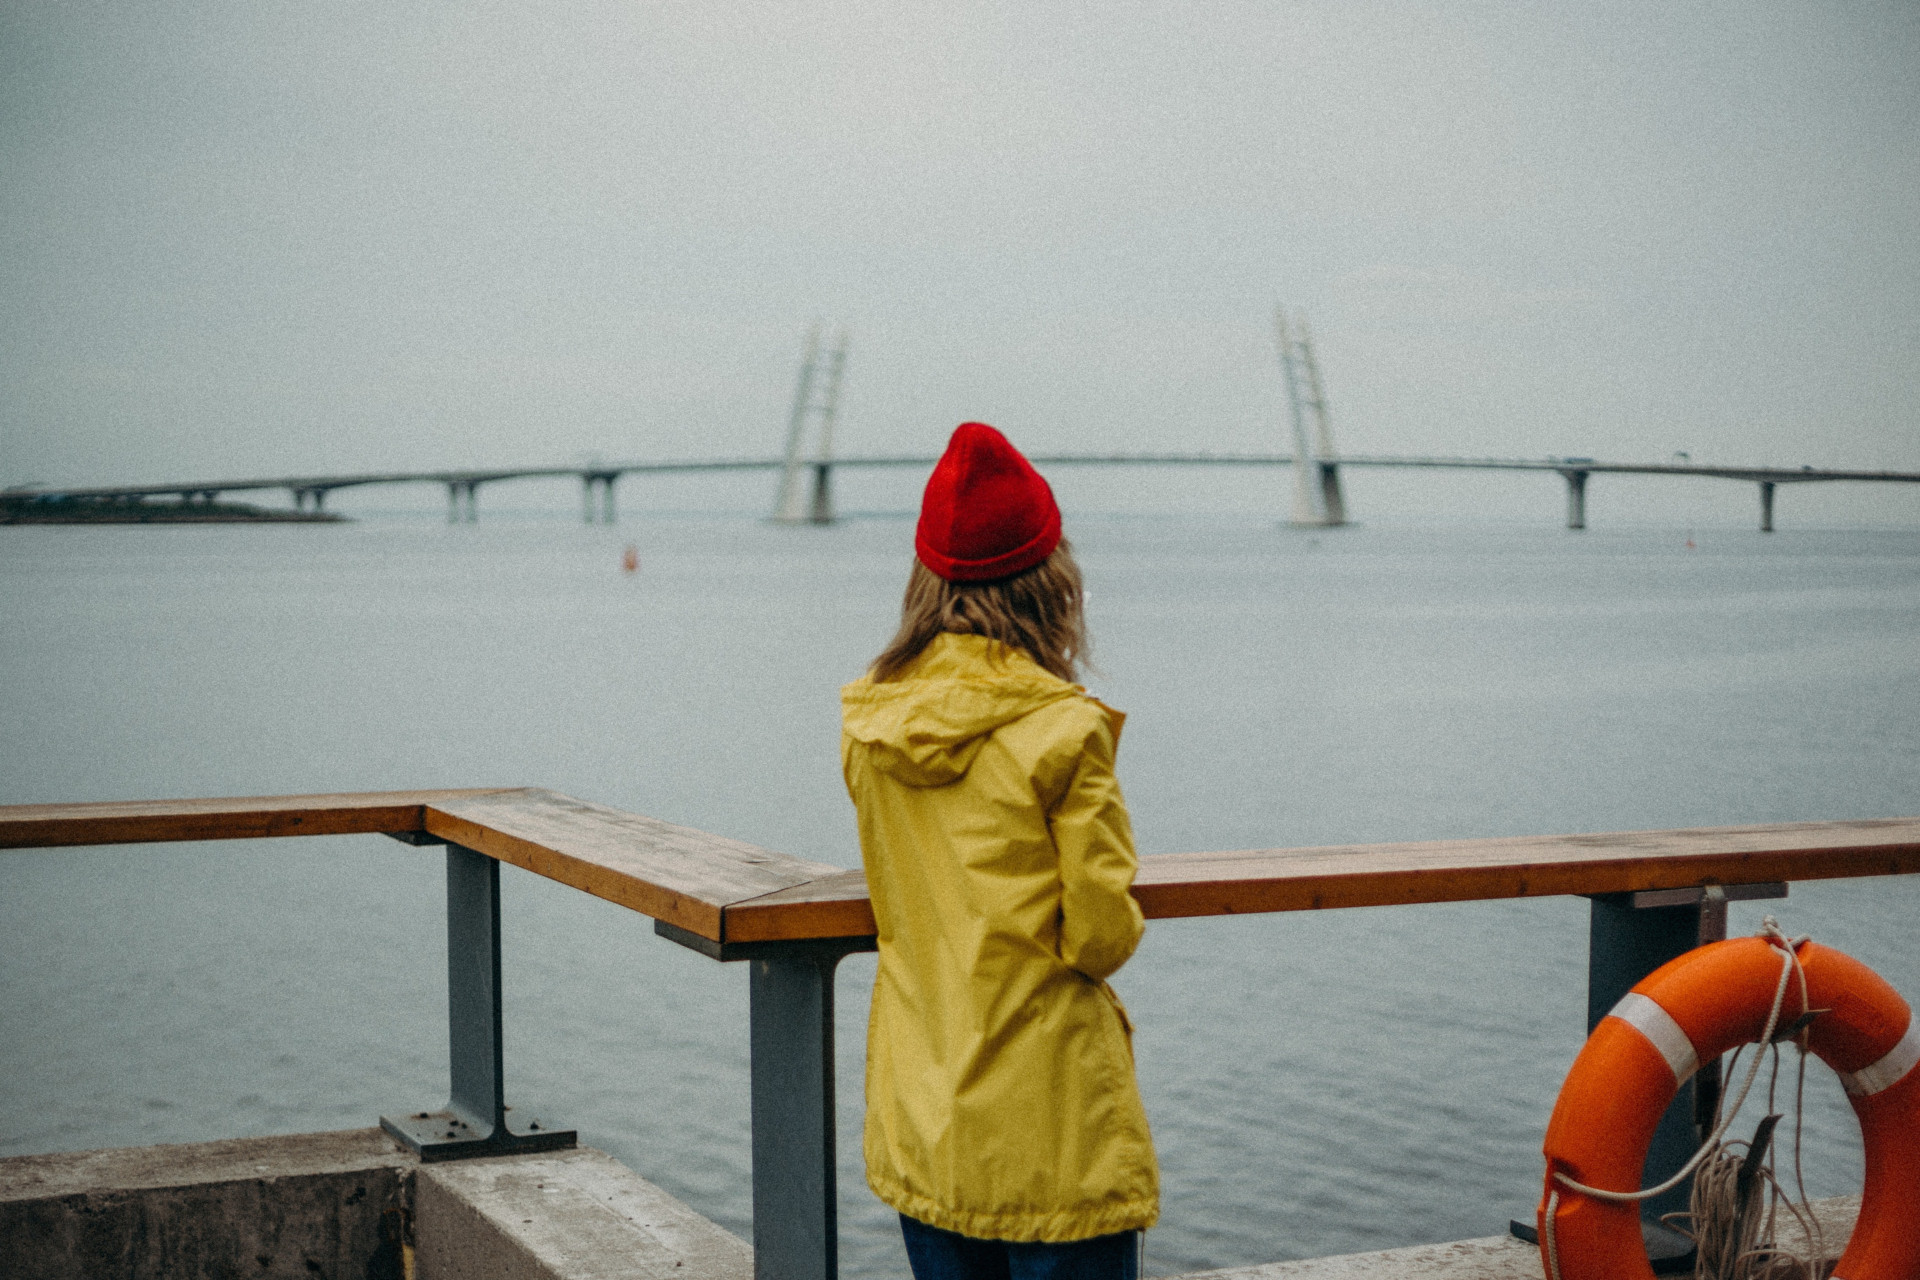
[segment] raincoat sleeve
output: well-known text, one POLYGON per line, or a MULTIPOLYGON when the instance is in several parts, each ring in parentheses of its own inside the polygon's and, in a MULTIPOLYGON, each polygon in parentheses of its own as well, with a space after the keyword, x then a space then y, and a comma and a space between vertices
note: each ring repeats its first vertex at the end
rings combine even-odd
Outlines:
POLYGON ((1049 825, 1058 854, 1061 891, 1060 957, 1070 968, 1101 981, 1119 969, 1132 954, 1144 933, 1144 916, 1129 891, 1138 868, 1129 819, 1114 771, 1116 737, 1104 713, 1083 740, 1061 794, 1049 812, 1049 825))

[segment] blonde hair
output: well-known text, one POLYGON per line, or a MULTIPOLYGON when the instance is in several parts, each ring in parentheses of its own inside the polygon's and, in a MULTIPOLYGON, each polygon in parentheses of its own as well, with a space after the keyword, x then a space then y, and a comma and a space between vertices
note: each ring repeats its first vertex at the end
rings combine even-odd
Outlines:
POLYGON ((932 573, 917 558, 913 563, 903 602, 901 624, 894 638, 870 666, 871 677, 876 683, 898 679, 934 638, 943 633, 978 634, 1024 652, 1041 667, 1061 679, 1073 681, 1079 668, 1087 663, 1089 644, 1084 622, 1082 578, 1068 541, 1063 537, 1051 555, 1038 565, 1010 577, 982 582, 949 582, 932 573))

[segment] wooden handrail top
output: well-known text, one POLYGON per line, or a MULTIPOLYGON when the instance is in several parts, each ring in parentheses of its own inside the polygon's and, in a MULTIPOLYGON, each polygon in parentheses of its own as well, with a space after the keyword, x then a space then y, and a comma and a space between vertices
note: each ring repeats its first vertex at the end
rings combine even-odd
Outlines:
MULTIPOLYGON (((875 929, 863 875, 537 788, 512 788, 62 805, 0 806, 0 849, 375 832, 411 834, 449 840, 717 942, 741 943, 871 935, 875 929)), ((1920 872, 1920 817, 1581 835, 1562 835, 1148 856, 1133 890, 1149 917, 1162 918, 1629 891, 1920 872)))
POLYGON ((715 941, 725 938, 725 913, 738 903, 839 873, 838 867, 791 857, 720 836, 538 789, 486 795, 426 807, 426 831, 715 941))
POLYGON ((388 832, 424 832, 425 806, 520 789, 429 790, 255 797, 0 806, 0 849, 388 832))
POLYGON ((510 788, 0 807, 0 849, 360 833, 410 835, 451 841, 716 941, 723 937, 723 913, 731 904, 838 873, 840 868, 790 857, 730 839, 538 788, 510 788))
MULTIPOLYGON (((1647 890, 1920 872, 1920 817, 1712 828, 1143 856, 1133 892, 1149 918, 1167 918, 1647 890)), ((876 929, 860 871, 846 871, 736 905, 726 911, 725 934, 730 943, 870 934, 876 929)))

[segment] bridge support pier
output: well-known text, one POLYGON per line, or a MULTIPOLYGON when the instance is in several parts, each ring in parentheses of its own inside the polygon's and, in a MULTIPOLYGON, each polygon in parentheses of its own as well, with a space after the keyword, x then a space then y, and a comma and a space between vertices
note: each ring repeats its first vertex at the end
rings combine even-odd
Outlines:
POLYGON ((831 492, 831 464, 817 461, 813 466, 811 497, 808 519, 810 523, 822 525, 833 524, 835 517, 831 492))
POLYGON ((1561 472, 1567 483, 1568 489, 1568 512, 1567 527, 1571 530, 1584 530, 1586 526, 1585 507, 1585 489, 1589 473, 1585 471, 1570 471, 1561 472))
POLYGON ((1318 466, 1322 495, 1322 505, 1326 515, 1325 523, 1329 526, 1344 526, 1347 522, 1344 505, 1344 499, 1340 484, 1338 464, 1330 462, 1321 462, 1318 466))
POLYGON ((583 513, 586 524, 603 523, 610 525, 616 523, 614 486, 618 477, 617 473, 597 473, 583 475, 583 513), (596 505, 595 487, 600 487, 600 499, 596 505))
POLYGON ((1760 481, 1759 485, 1761 510, 1760 531, 1764 533, 1774 532, 1773 512, 1776 483, 1772 481, 1760 481))
POLYGON ((449 481, 448 485, 449 507, 448 523, 477 523, 477 481, 449 481))
POLYGON ((604 523, 610 525, 616 523, 614 488, 618 473, 591 473, 583 475, 583 517, 586 524, 604 523), (600 488, 600 496, 597 503, 595 495, 596 487, 600 488))

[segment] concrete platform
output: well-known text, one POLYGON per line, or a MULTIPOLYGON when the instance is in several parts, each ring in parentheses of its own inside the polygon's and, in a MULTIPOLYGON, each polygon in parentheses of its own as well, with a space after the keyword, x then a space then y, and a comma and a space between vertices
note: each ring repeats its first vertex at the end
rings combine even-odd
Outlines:
POLYGON ((733 1280, 753 1280, 752 1247, 600 1151, 584 1148, 529 1156, 449 1162, 423 1166, 415 1179, 415 1280, 733 1280))
POLYGON ((0 1254, 8 1280, 79 1280, 83 1277, 194 1277, 244 1274, 266 1280, 312 1280, 316 1276, 403 1280, 407 1229, 417 1160, 377 1129, 340 1132, 16 1157, 0 1160, 0 1254))
MULTIPOLYGON (((1543 1269, 1539 1248, 1508 1235, 1374 1252, 1192 1273, 1179 1280, 1541 1280, 1543 1269)), ((1858 1196, 1814 1201, 1813 1207, 1828 1246, 1825 1262, 1829 1266, 1842 1250, 1859 1211, 1858 1196)), ((1797 1250, 1804 1249, 1804 1240, 1790 1222, 1781 1235, 1781 1244, 1797 1250)))
POLYGON ((8 1280, 84 1280, 247 1276, 259 1280, 698 1280, 752 1280, 751 1247, 601 1152, 591 1149, 425 1165, 378 1128, 340 1132, 18 1157, 0 1160, 0 1273, 8 1280))
MULTIPOLYGON (((7 1280, 87 1280, 242 1276, 273 1280, 753 1280, 751 1247, 600 1151, 586 1149, 425 1165, 378 1128, 351 1131, 0 1159, 0 1275, 7 1280)), ((1375 1252, 1194 1273, 1180 1280, 1540 1280, 1542 1264, 1536 1247, 1503 1236, 1375 1252)), ((1857 1196, 1815 1202, 1832 1258, 1842 1248, 1859 1209, 1857 1196)))

